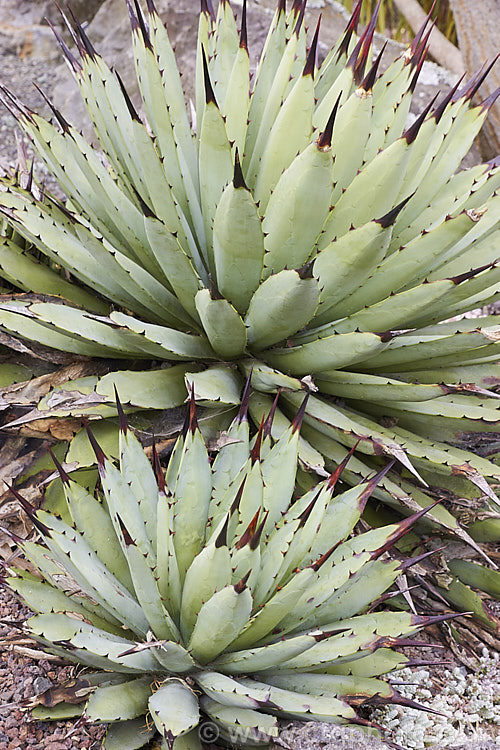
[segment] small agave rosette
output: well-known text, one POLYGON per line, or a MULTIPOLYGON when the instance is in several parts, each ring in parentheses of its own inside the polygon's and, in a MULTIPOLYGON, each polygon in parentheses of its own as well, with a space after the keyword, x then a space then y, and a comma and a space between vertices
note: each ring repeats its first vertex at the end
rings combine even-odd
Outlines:
POLYGON ((300 426, 308 397, 288 428, 273 439, 273 412, 251 438, 247 419, 248 383, 241 408, 215 457, 209 453, 199 429, 192 397, 185 428, 174 446, 165 473, 154 450, 152 467, 137 439, 128 427, 120 405, 120 467, 106 457, 89 431, 99 467, 101 490, 93 496, 59 466, 67 507, 63 518, 33 508, 18 494, 40 535, 40 542, 16 540, 38 574, 12 568, 7 584, 36 614, 27 620, 22 630, 49 651, 86 667, 79 675, 77 698, 33 707, 33 716, 45 719, 81 716, 84 721, 110 723, 104 744, 106 750, 141 747, 159 733, 169 750, 195 750, 214 738, 238 746, 266 746, 278 732, 278 717, 358 725, 371 724, 357 715, 354 706, 368 701, 408 702, 379 676, 409 662, 395 647, 406 645, 405 637, 434 619, 396 611, 365 612, 394 582, 406 565, 383 554, 408 531, 423 512, 395 524, 350 537, 368 499, 387 468, 353 488, 339 490, 339 480, 350 456, 325 480, 305 491, 296 482, 300 426))

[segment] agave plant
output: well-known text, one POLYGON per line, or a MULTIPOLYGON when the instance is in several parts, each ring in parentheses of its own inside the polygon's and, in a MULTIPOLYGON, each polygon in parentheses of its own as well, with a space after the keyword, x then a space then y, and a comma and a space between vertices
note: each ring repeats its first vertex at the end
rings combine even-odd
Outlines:
POLYGON ((21 629, 49 651, 97 671, 80 673, 66 702, 35 700, 34 717, 41 719, 81 716, 83 721, 111 723, 104 745, 107 750, 142 747, 158 732, 170 750, 195 750, 218 738, 238 746, 267 746, 278 731, 277 716, 346 724, 371 725, 356 714, 354 706, 374 701, 413 705, 379 676, 409 661, 394 648, 418 643, 401 638, 447 616, 423 617, 404 612, 365 613, 413 560, 392 560, 385 554, 425 511, 403 521, 348 539, 369 496, 386 469, 339 495, 336 485, 348 459, 310 491, 293 498, 302 408, 284 434, 271 448, 269 430, 272 414, 251 442, 246 414, 247 392, 241 410, 229 429, 228 440, 213 461, 198 429, 193 398, 185 431, 177 440, 165 473, 154 453, 154 471, 121 412, 120 469, 107 459, 90 432, 98 463, 102 490, 97 497, 87 492, 59 467, 65 490, 67 522, 45 511, 36 511, 17 494, 40 534, 41 542, 16 540, 39 576, 19 570, 5 582, 35 613, 21 629))
POLYGON ((98 151, 53 107, 54 123, 34 113, 3 87, 3 98, 68 197, 64 205, 52 196, 39 197, 8 180, 1 182, 0 211, 28 246, 19 246, 6 234, 1 251, 2 274, 40 297, 13 295, 0 301, 0 328, 9 334, 89 357, 178 362, 167 369, 122 373, 82 384, 95 395, 94 414, 109 414, 116 382, 127 408, 180 405, 186 399, 185 379, 202 405, 229 412, 217 425, 226 428, 239 402, 245 377, 252 371, 251 413, 258 424, 274 393, 280 393, 273 430, 276 438, 286 429, 306 390, 313 392, 306 409, 299 454, 303 467, 327 472, 357 446, 345 478, 355 484, 387 456, 398 461, 376 490, 376 497, 406 513, 428 506, 437 491, 449 502, 430 511, 426 520, 469 541, 499 538, 498 499, 494 491, 500 470, 488 456, 498 451, 498 393, 499 327, 495 316, 444 322, 497 299, 499 278, 500 167, 491 163, 456 172, 496 97, 472 107, 471 102, 489 70, 483 68, 464 86, 460 82, 405 129, 412 96, 426 53, 426 26, 404 54, 379 75, 380 53, 372 64, 373 35, 380 2, 367 28, 357 37, 360 1, 343 36, 318 67, 318 28, 307 51, 303 0, 278 4, 255 75, 250 74, 244 3, 239 30, 228 0, 221 0, 215 14, 209 1, 203 0, 200 12, 195 103, 191 123, 171 43, 152 0, 145 10, 128 2, 142 113, 138 115, 120 79, 95 50, 80 24, 68 22, 80 59, 58 38, 86 103, 99 143, 98 151), (51 262, 50 277, 27 281, 34 266, 30 246, 51 262), (52 297, 62 268, 69 276, 52 297))

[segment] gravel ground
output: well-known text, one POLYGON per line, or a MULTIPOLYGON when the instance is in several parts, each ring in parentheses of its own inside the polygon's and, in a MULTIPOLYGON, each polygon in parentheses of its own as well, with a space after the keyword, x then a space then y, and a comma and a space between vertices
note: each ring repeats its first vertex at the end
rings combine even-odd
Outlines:
MULTIPOLYGON (((46 659, 36 660, 7 649, 4 640, 13 634, 12 628, 1 624, 0 632, 0 750, 64 750, 96 750, 100 747, 106 729, 101 726, 86 727, 75 725, 74 721, 54 722, 29 721, 29 714, 21 710, 22 703, 53 684, 63 683, 71 677, 74 670, 74 666, 62 666, 46 659)), ((23 621, 29 615, 29 611, 15 600, 5 589, 0 589, 0 621, 23 621)))

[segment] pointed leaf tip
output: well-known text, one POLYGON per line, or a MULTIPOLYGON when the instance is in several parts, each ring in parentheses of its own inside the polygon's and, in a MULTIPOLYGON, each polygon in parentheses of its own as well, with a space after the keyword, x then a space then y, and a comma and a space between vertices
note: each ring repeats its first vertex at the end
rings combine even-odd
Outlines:
POLYGON ((233 181, 233 185, 235 189, 243 188, 248 190, 243 174, 238 150, 236 147, 235 154, 235 160, 233 181))
POLYGON ((215 541, 215 547, 220 548, 224 546, 228 546, 228 541, 227 537, 228 527, 230 515, 227 513, 224 524, 220 532, 215 541))
POLYGON ((164 474, 161 465, 155 442, 153 442, 152 448, 153 468, 155 475, 158 487, 160 493, 166 495, 167 491, 164 474))
POLYGON ((204 73, 205 91, 205 98, 206 104, 212 103, 218 106, 216 100, 214 91, 211 83, 208 64, 207 58, 204 46, 202 46, 203 68, 204 73))
POLYGON ((413 557, 407 559, 401 562, 399 568, 401 571, 405 571, 414 566, 418 564, 427 558, 432 556, 444 550, 445 546, 428 551, 420 555, 413 557))
POLYGON ((272 426, 274 419, 280 395, 281 395, 281 390, 279 387, 270 410, 264 424, 263 434, 264 438, 271 436, 272 426))
POLYGON ((250 454, 252 465, 256 462, 260 460, 261 447, 262 443, 264 429, 265 419, 263 415, 261 421, 255 440, 254 445, 250 452, 250 454))
POLYGON ((260 514, 260 510, 259 508, 251 520, 247 528, 242 535, 238 541, 235 546, 237 550, 241 549, 250 543, 251 538, 254 536, 257 526, 258 519, 260 514))
POLYGON ((216 15, 213 7, 212 0, 201 0, 201 13, 205 14, 205 15, 209 16, 213 23, 216 19, 216 15))
POLYGON ((259 526, 255 532, 252 538, 250 539, 249 546, 251 550, 255 550, 259 546, 263 531, 269 515, 269 510, 267 510, 259 526))
POLYGON ((248 51, 247 21, 247 0, 243 0, 242 13, 240 34, 240 38, 239 43, 240 47, 248 51))
POLYGON ((415 193, 415 192, 409 196, 402 201, 394 208, 382 217, 379 219, 375 219, 376 223, 380 224, 381 228, 387 228, 393 225, 401 212, 406 205, 411 199, 415 193))
POLYGON ((342 92, 340 92, 335 104, 330 115, 328 122, 324 131, 320 136, 317 142, 319 149, 326 150, 331 147, 334 124, 335 122, 342 95, 342 92))
POLYGON ((89 441, 91 445, 97 460, 99 467, 103 467, 107 458, 101 447, 99 445, 96 439, 89 426, 88 420, 84 417, 83 423, 88 436, 89 441))
POLYGON ((245 590, 248 579, 251 573, 250 569, 245 576, 234 586, 234 589, 237 594, 240 594, 245 590))
POLYGON ((291 423, 292 429, 292 434, 300 430, 304 418, 307 405, 310 396, 310 392, 307 392, 298 410, 291 423))
POLYGON ((128 424, 121 402, 119 398, 117 389, 115 383, 114 387, 115 399, 119 420, 119 428, 122 433, 126 436, 128 429, 128 424))
POLYGON ((438 95, 437 93, 417 118, 411 126, 404 132, 402 137, 406 139, 407 144, 409 145, 414 142, 417 137, 421 127, 425 120, 428 114, 435 102, 438 95))
POLYGON ((434 508, 441 503, 441 499, 440 499, 433 503, 399 522, 395 531, 392 533, 384 544, 372 553, 371 559, 375 559, 385 552, 407 534, 417 522, 434 508))
POLYGON ((303 71, 303 76, 311 75, 314 79, 314 75, 317 64, 317 50, 318 46, 319 34, 321 22, 321 16, 320 14, 317 24, 315 32, 313 39, 306 61, 303 71))
POLYGON ((67 485, 71 484, 70 483, 70 478, 65 470, 49 446, 48 452, 58 472, 62 482, 67 485))
POLYGON ((383 55, 387 46, 388 42, 386 41, 382 47, 380 52, 371 67, 369 71, 365 77, 362 81, 359 88, 366 92, 370 92, 372 90, 375 83, 378 71, 379 66, 383 55))
POLYGON ((194 383, 191 383, 190 390, 189 404, 188 419, 188 430, 190 430, 193 436, 198 429, 198 424, 196 410, 196 403, 195 398, 194 383))
POLYGON ((241 399, 240 408, 237 417, 237 419, 240 424, 248 419, 248 409, 249 401, 251 390, 251 381, 253 370, 253 362, 252 364, 245 385, 241 399))
POLYGON ((460 85, 463 81, 465 77, 465 72, 458 80, 456 83, 444 97, 434 110, 432 114, 437 124, 439 123, 447 107, 453 99, 460 85))
POLYGON ((349 451, 347 454, 337 467, 331 474, 328 480, 327 486, 332 492, 335 487, 341 475, 358 446, 362 438, 359 438, 349 451))
POLYGON ((15 498, 30 520, 37 529, 45 536, 50 536, 50 529, 38 519, 36 515, 36 508, 18 492, 13 485, 9 485, 6 481, 4 483, 15 498))

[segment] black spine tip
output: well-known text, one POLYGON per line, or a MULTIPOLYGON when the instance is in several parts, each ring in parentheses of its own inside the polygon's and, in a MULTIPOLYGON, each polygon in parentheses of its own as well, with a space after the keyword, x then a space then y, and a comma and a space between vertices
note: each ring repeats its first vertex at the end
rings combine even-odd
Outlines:
POLYGON ((237 419, 240 424, 248 419, 248 409, 249 401, 251 390, 251 382, 253 371, 253 363, 251 367, 246 381, 241 400, 240 408, 237 417, 237 419))
POLYGON ((293 434, 300 431, 305 414, 308 401, 310 396, 310 392, 307 392, 298 410, 291 423, 292 431, 293 434))
POLYGON ((260 457, 263 435, 265 420, 263 415, 255 440, 254 445, 250 452, 251 462, 253 466, 257 461, 260 461, 260 457))
POLYGON ((97 441, 89 426, 87 419, 86 418, 82 420, 88 436, 89 441, 91 445, 97 460, 99 467, 103 467, 106 460, 106 456, 97 441))
POLYGON ((135 108, 129 95, 126 89, 123 81, 119 73, 115 71, 116 76, 119 83, 120 88, 123 95, 129 111, 131 118, 137 122, 142 123, 141 119, 135 108))
POLYGON ((262 535, 267 519, 269 515, 269 511, 266 511, 265 515, 256 531, 251 539, 250 538, 249 546, 251 550, 255 550, 259 546, 262 535))
POLYGON ((500 95, 500 86, 494 91, 483 101, 480 106, 482 110, 486 111, 490 109, 495 103, 500 95))
POLYGON ((241 23, 240 38, 240 42, 239 40, 240 47, 248 51, 247 21, 247 0, 243 0, 242 13, 241 23))
POLYGON ((118 392, 115 383, 114 387, 115 399, 119 420, 119 428, 122 433, 126 435, 128 428, 128 424, 121 402, 119 398, 118 392))
POLYGON ((206 104, 212 103, 218 106, 216 100, 215 95, 210 78, 208 63, 206 54, 204 46, 202 48, 203 64, 204 75, 205 89, 205 98, 206 104))
POLYGON ((494 262, 482 266, 451 278, 450 279, 456 286, 472 278, 486 270, 495 267, 497 264, 494 262))
POLYGON ((463 81, 465 76, 465 72, 447 94, 446 94, 438 105, 433 112, 433 116, 437 124, 439 123, 447 107, 453 99, 460 85, 463 81))
POLYGON ((307 0, 299 0, 299 2, 294 2, 293 9, 294 14, 297 19, 295 25, 294 32, 298 38, 304 19, 306 3, 307 0), (296 7, 298 7, 298 12, 296 12, 296 7))
POLYGON ((386 41, 382 47, 380 52, 374 62, 369 71, 361 83, 360 88, 367 92, 371 92, 375 83, 378 71, 379 66, 383 55, 387 46, 388 42, 386 41))
POLYGON ((143 39, 145 46, 153 52, 153 47, 150 36, 149 31, 141 8, 139 4, 138 0, 134 0, 135 8, 143 39))
POLYGON ((220 548, 227 545, 227 537, 228 527, 230 515, 227 513, 225 521, 221 530, 215 541, 215 547, 220 548))
POLYGON ((384 229, 389 227, 393 225, 396 221, 399 215, 408 202, 410 201, 414 194, 413 192, 412 194, 401 202, 394 208, 382 217, 378 219, 375 219, 375 222, 379 224, 384 229))
POLYGON ((235 160, 233 181, 233 185, 235 189, 241 188, 248 189, 244 179, 239 156, 238 150, 236 147, 235 154, 235 160))
POLYGON ((198 429, 198 424, 196 412, 196 405, 195 396, 194 383, 191 383, 190 391, 189 410, 189 417, 188 430, 190 430, 193 436, 198 429))
POLYGON ((323 149, 327 149, 331 147, 332 138, 334 125, 340 104, 342 93, 340 92, 335 104, 330 115, 328 122, 324 131, 320 136, 318 140, 318 148, 323 149))
POLYGON ((59 474, 61 480, 65 485, 69 486, 70 482, 70 478, 65 470, 49 446, 48 452, 51 457, 54 464, 59 474))
POLYGON ((157 449, 155 443, 153 442, 152 448, 153 468, 155 475, 158 487, 160 493, 166 495, 167 491, 164 474, 161 465, 157 449))
POLYGON ((281 389, 279 388, 273 401, 273 403, 264 424, 263 432, 264 438, 271 436, 273 423, 279 399, 281 393, 281 389))
POLYGON ((234 586, 234 589, 237 594, 240 594, 245 590, 248 579, 252 571, 248 571, 246 575, 234 586))
POLYGON ((317 54, 319 35, 320 28, 321 22, 321 16, 320 14, 317 24, 315 32, 313 39, 306 61, 303 72, 303 76, 311 75, 314 79, 314 75, 317 64, 317 54))
POLYGON ((251 539, 255 533, 257 526, 258 519, 260 514, 260 508, 251 520, 247 528, 242 535, 236 544, 236 549, 241 549, 248 545, 251 539))
POLYGON ((421 114, 409 128, 404 132, 402 137, 406 139, 407 144, 409 145, 415 141, 422 126, 428 114, 435 102, 437 95, 437 93, 421 114))
POLYGON ((350 459, 356 450, 358 446, 361 441, 361 438, 359 438, 349 451, 342 461, 332 473, 329 478, 327 486, 332 492, 335 487, 341 475, 345 469, 350 459))

